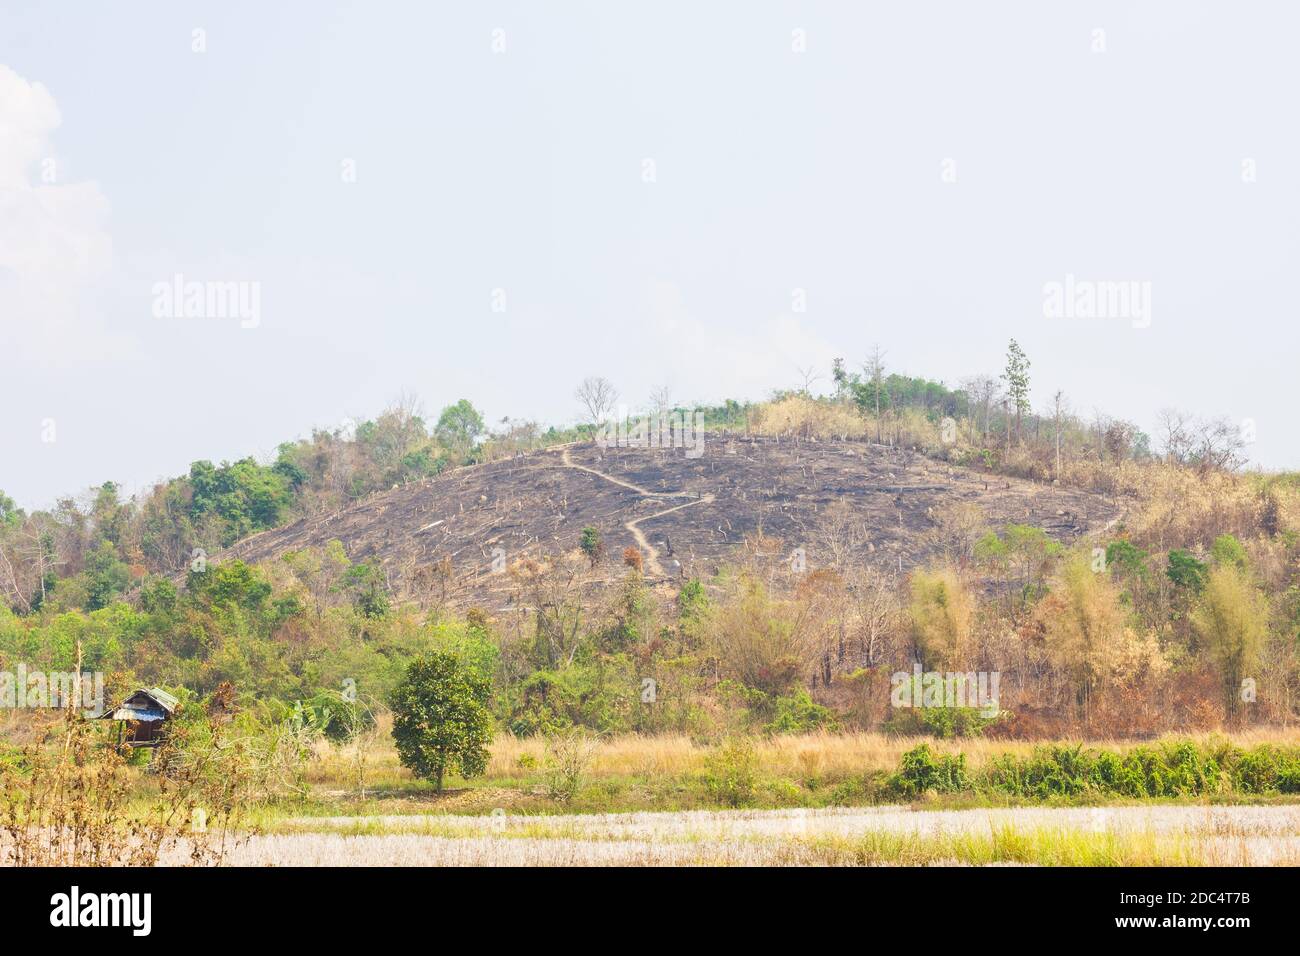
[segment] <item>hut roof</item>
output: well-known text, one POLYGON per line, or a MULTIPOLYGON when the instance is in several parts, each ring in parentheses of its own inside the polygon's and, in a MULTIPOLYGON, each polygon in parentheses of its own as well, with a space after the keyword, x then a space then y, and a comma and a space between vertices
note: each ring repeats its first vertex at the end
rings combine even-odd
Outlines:
POLYGON ((178 704, 177 698, 157 688, 136 690, 116 706, 107 710, 96 719, 104 719, 144 721, 156 721, 168 719, 175 710, 178 704))

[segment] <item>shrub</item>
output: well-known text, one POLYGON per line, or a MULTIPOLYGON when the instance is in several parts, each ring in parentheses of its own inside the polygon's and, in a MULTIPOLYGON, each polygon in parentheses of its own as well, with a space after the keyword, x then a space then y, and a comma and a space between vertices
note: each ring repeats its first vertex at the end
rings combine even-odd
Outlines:
POLYGON ((805 733, 820 729, 833 730, 837 728, 837 722, 831 710, 813 701, 808 691, 800 688, 792 696, 776 698, 773 704, 774 716, 764 729, 769 733, 780 734, 805 733))
POLYGON ((0 866, 155 866, 164 852, 184 850, 191 864, 217 865, 242 841, 249 766, 240 743, 227 738, 223 728, 195 718, 188 723, 177 723, 152 753, 156 791, 148 800, 135 803, 130 797, 136 773, 127 769, 128 759, 99 732, 103 729, 70 709, 50 728, 48 738, 28 746, 19 759, 0 761, 0 866))
POLYGON ((593 569, 604 554, 604 545, 598 529, 593 526, 586 526, 581 530, 580 549, 588 559, 593 569))
POLYGON ((969 789, 971 785, 964 754, 936 756, 928 744, 922 744, 903 754, 898 771, 888 779, 888 789, 909 798, 932 790, 939 793, 954 793, 969 789))
POLYGON ((568 804, 579 790, 584 775, 594 754, 599 738, 580 728, 568 728, 548 736, 547 741, 545 784, 549 798, 568 804))
MULTIPOLYGON (((979 737, 990 727, 1002 720, 1004 715, 1001 711, 990 714, 980 707, 938 706, 920 706, 924 699, 922 678, 909 677, 910 687, 906 688, 911 706, 897 707, 883 728, 888 733, 903 736, 933 736, 940 739, 967 738, 979 737)), ((964 686, 969 683, 963 674, 948 679, 962 682, 963 694, 974 694, 975 690, 964 686)), ((945 684, 944 694, 949 692, 945 684)))
POLYGON ((751 804, 754 800, 758 783, 758 759, 751 742, 745 738, 736 738, 726 742, 706 758, 702 781, 706 789, 715 800, 728 806, 737 807, 751 804))

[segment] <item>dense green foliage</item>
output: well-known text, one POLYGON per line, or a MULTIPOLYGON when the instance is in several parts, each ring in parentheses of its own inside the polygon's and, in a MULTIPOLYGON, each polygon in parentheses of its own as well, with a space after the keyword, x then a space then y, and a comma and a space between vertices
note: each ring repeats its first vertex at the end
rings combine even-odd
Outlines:
POLYGON ((977 772, 968 771, 964 754, 938 756, 924 743, 903 755, 898 771, 888 781, 889 789, 902 796, 916 796, 930 790, 939 793, 980 792, 1034 800, 1092 797, 1105 798, 1171 798, 1234 794, 1266 795, 1300 793, 1300 748, 1263 745, 1246 750, 1222 739, 1201 746, 1189 741, 1174 741, 1155 746, 1140 746, 1121 753, 1074 745, 1039 746, 1028 756, 1005 755, 994 758, 977 772))
POLYGON ((123 502, 113 481, 94 489, 87 503, 67 496, 52 509, 28 514, 0 491, 0 600, 23 615, 52 604, 60 610, 97 610, 136 590, 146 575, 176 573, 242 538, 302 516, 338 509, 371 493, 438 474, 447 467, 489 459, 572 437, 552 430, 543 436, 533 423, 504 423, 502 430, 489 435, 478 409, 464 399, 444 409, 431 432, 409 399, 373 419, 331 431, 315 431, 310 438, 280 444, 275 461, 264 465, 251 457, 217 465, 208 460, 194 461, 186 475, 162 483, 133 501, 123 502))
POLYGON ((467 778, 481 774, 485 768, 492 735, 491 720, 486 706, 490 692, 490 681, 473 666, 448 653, 435 653, 412 662, 389 700, 393 715, 393 735, 402 764, 420 777, 433 780, 437 790, 441 792, 446 771, 452 770, 467 778))

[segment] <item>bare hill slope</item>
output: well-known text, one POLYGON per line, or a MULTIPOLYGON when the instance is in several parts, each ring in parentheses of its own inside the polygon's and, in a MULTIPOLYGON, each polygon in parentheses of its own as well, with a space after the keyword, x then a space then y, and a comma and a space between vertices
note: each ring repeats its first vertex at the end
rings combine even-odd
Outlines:
POLYGON ((491 569, 524 556, 567 552, 576 548, 584 525, 600 529, 610 562, 619 562, 625 546, 640 548, 647 576, 660 581, 711 574, 746 538, 761 530, 789 552, 803 547, 810 567, 827 559, 828 522, 835 522, 856 557, 869 563, 908 571, 935 548, 928 534, 937 511, 952 501, 975 502, 993 527, 1012 522, 1038 526, 1063 543, 1106 526, 1120 514, 1117 505, 1102 496, 977 473, 910 453, 861 442, 798 442, 711 436, 700 457, 690 459, 682 449, 600 448, 592 444, 563 447, 463 469, 372 496, 340 512, 312 517, 242 540, 222 555, 260 563, 292 550, 341 541, 351 559, 381 562, 394 582, 449 559, 456 590, 471 598, 488 587, 491 569))

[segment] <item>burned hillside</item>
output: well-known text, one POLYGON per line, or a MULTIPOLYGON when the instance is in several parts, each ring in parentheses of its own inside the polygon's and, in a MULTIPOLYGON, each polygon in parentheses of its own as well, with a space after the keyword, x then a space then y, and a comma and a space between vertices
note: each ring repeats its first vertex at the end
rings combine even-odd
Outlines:
POLYGON ((747 541, 762 537, 773 561, 802 560, 810 567, 854 562, 905 572, 944 548, 943 516, 962 506, 989 528, 1014 523, 1039 527, 1064 544, 1116 520, 1120 504, 1102 496, 986 474, 866 442, 789 441, 711 434, 698 458, 681 449, 601 448, 591 444, 566 446, 466 468, 373 495, 341 511, 314 516, 240 541, 221 556, 257 563, 338 539, 351 559, 379 564, 395 588, 418 580, 456 595, 457 602, 493 604, 494 575, 520 559, 575 551, 585 526, 598 529, 612 576, 628 548, 639 551, 646 577, 658 583, 711 575, 747 541))

